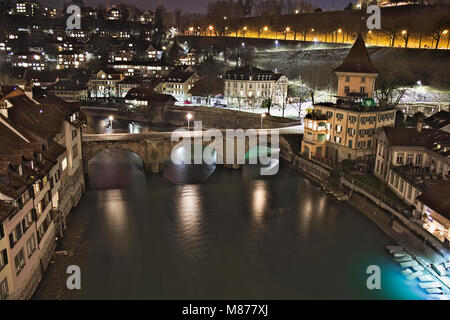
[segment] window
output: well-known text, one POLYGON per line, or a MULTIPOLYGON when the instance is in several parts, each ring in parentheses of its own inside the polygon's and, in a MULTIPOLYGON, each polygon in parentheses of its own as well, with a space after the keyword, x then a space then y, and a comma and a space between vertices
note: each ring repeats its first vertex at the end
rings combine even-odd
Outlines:
POLYGON ((421 166, 422 162, 422 155, 420 154, 418 154, 416 158, 416 164, 417 166, 421 166))
POLYGON ((350 90, 349 86, 345 86, 344 90, 346 95, 347 94, 348 94, 350 90))
POLYGON ((61 174, 60 169, 58 169, 55 174, 55 182, 58 182, 60 180, 61 176, 61 174))
POLYGON ((24 233, 30 227, 33 222, 32 212, 30 210, 25 216, 22 221, 22 226, 24 233))
POLYGON ((409 199, 413 200, 412 199, 411 197, 412 195, 412 187, 409 183, 408 188, 408 195, 407 195, 409 199))
POLYGON ((396 163, 399 164, 403 164, 404 153, 401 153, 397 154, 397 156, 396 163))
POLYGON ((27 240, 26 247, 27 245, 28 258, 33 254, 36 249, 36 242, 34 236, 34 232, 31 237, 27 240))
POLYGON ((67 158, 64 158, 61 164, 63 172, 67 167, 67 158))
POLYGON ((366 82, 366 78, 365 77, 361 77, 361 82, 364 83, 366 82))
POLYGON ((7 297, 9 293, 8 291, 8 287, 7 278, 5 277, 0 283, 0 300, 6 300, 7 297))
POLYGON ((26 264, 23 250, 22 248, 16 256, 15 259, 15 266, 16 274, 18 274, 22 271, 26 264))
POLYGON ((72 149, 72 159, 75 159, 77 157, 78 153, 78 151, 77 144, 75 144, 72 149))
POLYGON ((336 125, 336 131, 340 133, 342 130, 342 126, 338 125, 337 127, 336 125))
POLYGON ((405 180, 401 179, 400 184, 400 192, 403 192, 404 185, 404 181, 405 180))
POLYGON ((346 76, 345 79, 346 82, 350 82, 350 77, 348 76, 346 76))
POLYGON ((5 249, 0 252, 0 270, 2 270, 4 266, 6 266, 8 263, 7 249, 5 249))
POLYGON ((412 165, 413 161, 413 154, 407 154, 406 163, 408 165, 412 165))
POLYGON ((38 182, 37 182, 33 184, 33 193, 35 197, 39 192, 40 190, 40 186, 38 182))
POLYGON ((393 185, 394 183, 394 177, 395 175, 392 171, 391 173, 390 180, 390 184, 393 185))
POLYGON ((72 139, 75 139, 77 136, 77 130, 72 130, 72 139))
POLYGON ((9 236, 11 250, 13 248, 15 244, 19 241, 23 234, 22 228, 22 224, 20 223, 18 223, 14 229, 12 231, 9 236))
POLYGON ((376 172, 380 172, 380 169, 379 171, 380 167, 380 162, 381 161, 377 160, 376 165, 376 172))
POLYGON ((365 94, 365 87, 360 87, 360 92, 361 94, 365 94))
POLYGON ((0 224, 0 240, 4 238, 4 229, 3 224, 0 224))

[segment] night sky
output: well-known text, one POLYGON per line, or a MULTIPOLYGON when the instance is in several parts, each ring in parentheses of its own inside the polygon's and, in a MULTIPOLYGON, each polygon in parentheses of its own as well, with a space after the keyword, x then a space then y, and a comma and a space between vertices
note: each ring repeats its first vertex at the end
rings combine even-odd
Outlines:
MULTIPOLYGON (((184 12, 206 12, 207 3, 211 0, 160 0, 169 11, 179 8, 184 12)), ((309 0, 315 5, 323 9, 334 10, 332 9, 338 10, 342 9, 350 2, 356 3, 358 0, 309 0)), ((155 9, 158 0, 110 0, 110 4, 123 3, 134 4, 143 9, 155 9)), ((42 0, 42 2, 54 7, 62 7, 63 0, 42 0)), ((83 0, 88 5, 96 7, 98 3, 102 2, 106 5, 106 0, 102 1, 96 0, 83 0)))

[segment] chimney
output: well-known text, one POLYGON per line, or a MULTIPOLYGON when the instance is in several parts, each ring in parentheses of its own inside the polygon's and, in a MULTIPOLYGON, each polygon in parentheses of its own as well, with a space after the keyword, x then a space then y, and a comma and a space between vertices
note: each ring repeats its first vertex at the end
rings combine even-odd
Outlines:
POLYGON ((423 127, 423 123, 424 119, 423 115, 419 115, 417 121, 417 126, 416 124, 417 132, 422 132, 423 127))

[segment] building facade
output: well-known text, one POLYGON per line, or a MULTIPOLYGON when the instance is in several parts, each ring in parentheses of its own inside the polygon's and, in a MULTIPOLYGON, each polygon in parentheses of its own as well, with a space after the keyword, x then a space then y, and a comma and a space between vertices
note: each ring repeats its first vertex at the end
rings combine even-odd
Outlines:
POLYGON ((84 179, 81 155, 81 127, 83 123, 78 109, 65 104, 62 100, 44 95, 42 91, 30 92, 17 88, 2 98, 0 121, 0 230, 0 297, 7 299, 27 299, 31 297, 53 255, 56 245, 55 238, 62 234, 68 213, 78 202, 84 190, 84 179))
POLYGON ((378 129, 385 126, 395 126, 395 108, 387 105, 378 107, 373 99, 375 80, 378 74, 371 62, 363 39, 360 34, 343 63, 334 70, 338 78, 338 94, 336 103, 322 103, 313 105, 317 114, 326 115, 330 123, 330 139, 327 145, 327 157, 337 162, 347 159, 363 159, 368 160, 374 157, 376 144, 375 136, 378 129))
POLYGON ((281 106, 286 103, 288 86, 288 79, 281 74, 275 73, 270 70, 265 70, 255 67, 247 65, 247 66, 236 68, 228 71, 225 75, 225 88, 224 86, 225 99, 228 103, 229 106, 261 107, 266 99, 270 99, 275 106, 281 106))
POLYGON ((421 194, 425 192, 430 188, 443 180, 447 180, 450 176, 450 134, 446 132, 434 129, 422 129, 422 122, 419 122, 417 128, 403 128, 383 127, 377 135, 377 147, 374 174, 388 186, 400 198, 407 203, 415 206, 417 211, 423 211, 415 199, 421 194))
POLYGON ((304 133, 302 141, 301 150, 301 154, 309 159, 313 158, 321 160, 325 159, 326 153, 326 143, 330 138, 330 131, 331 125, 327 116, 323 115, 319 115, 314 112, 306 115, 304 122, 304 133))

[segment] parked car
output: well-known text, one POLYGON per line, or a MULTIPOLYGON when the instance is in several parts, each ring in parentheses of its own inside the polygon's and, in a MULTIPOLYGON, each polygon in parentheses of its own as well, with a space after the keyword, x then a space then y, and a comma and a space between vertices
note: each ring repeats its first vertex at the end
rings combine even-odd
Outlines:
POLYGON ((185 99, 184 104, 192 104, 192 102, 188 100, 186 100, 185 99))

